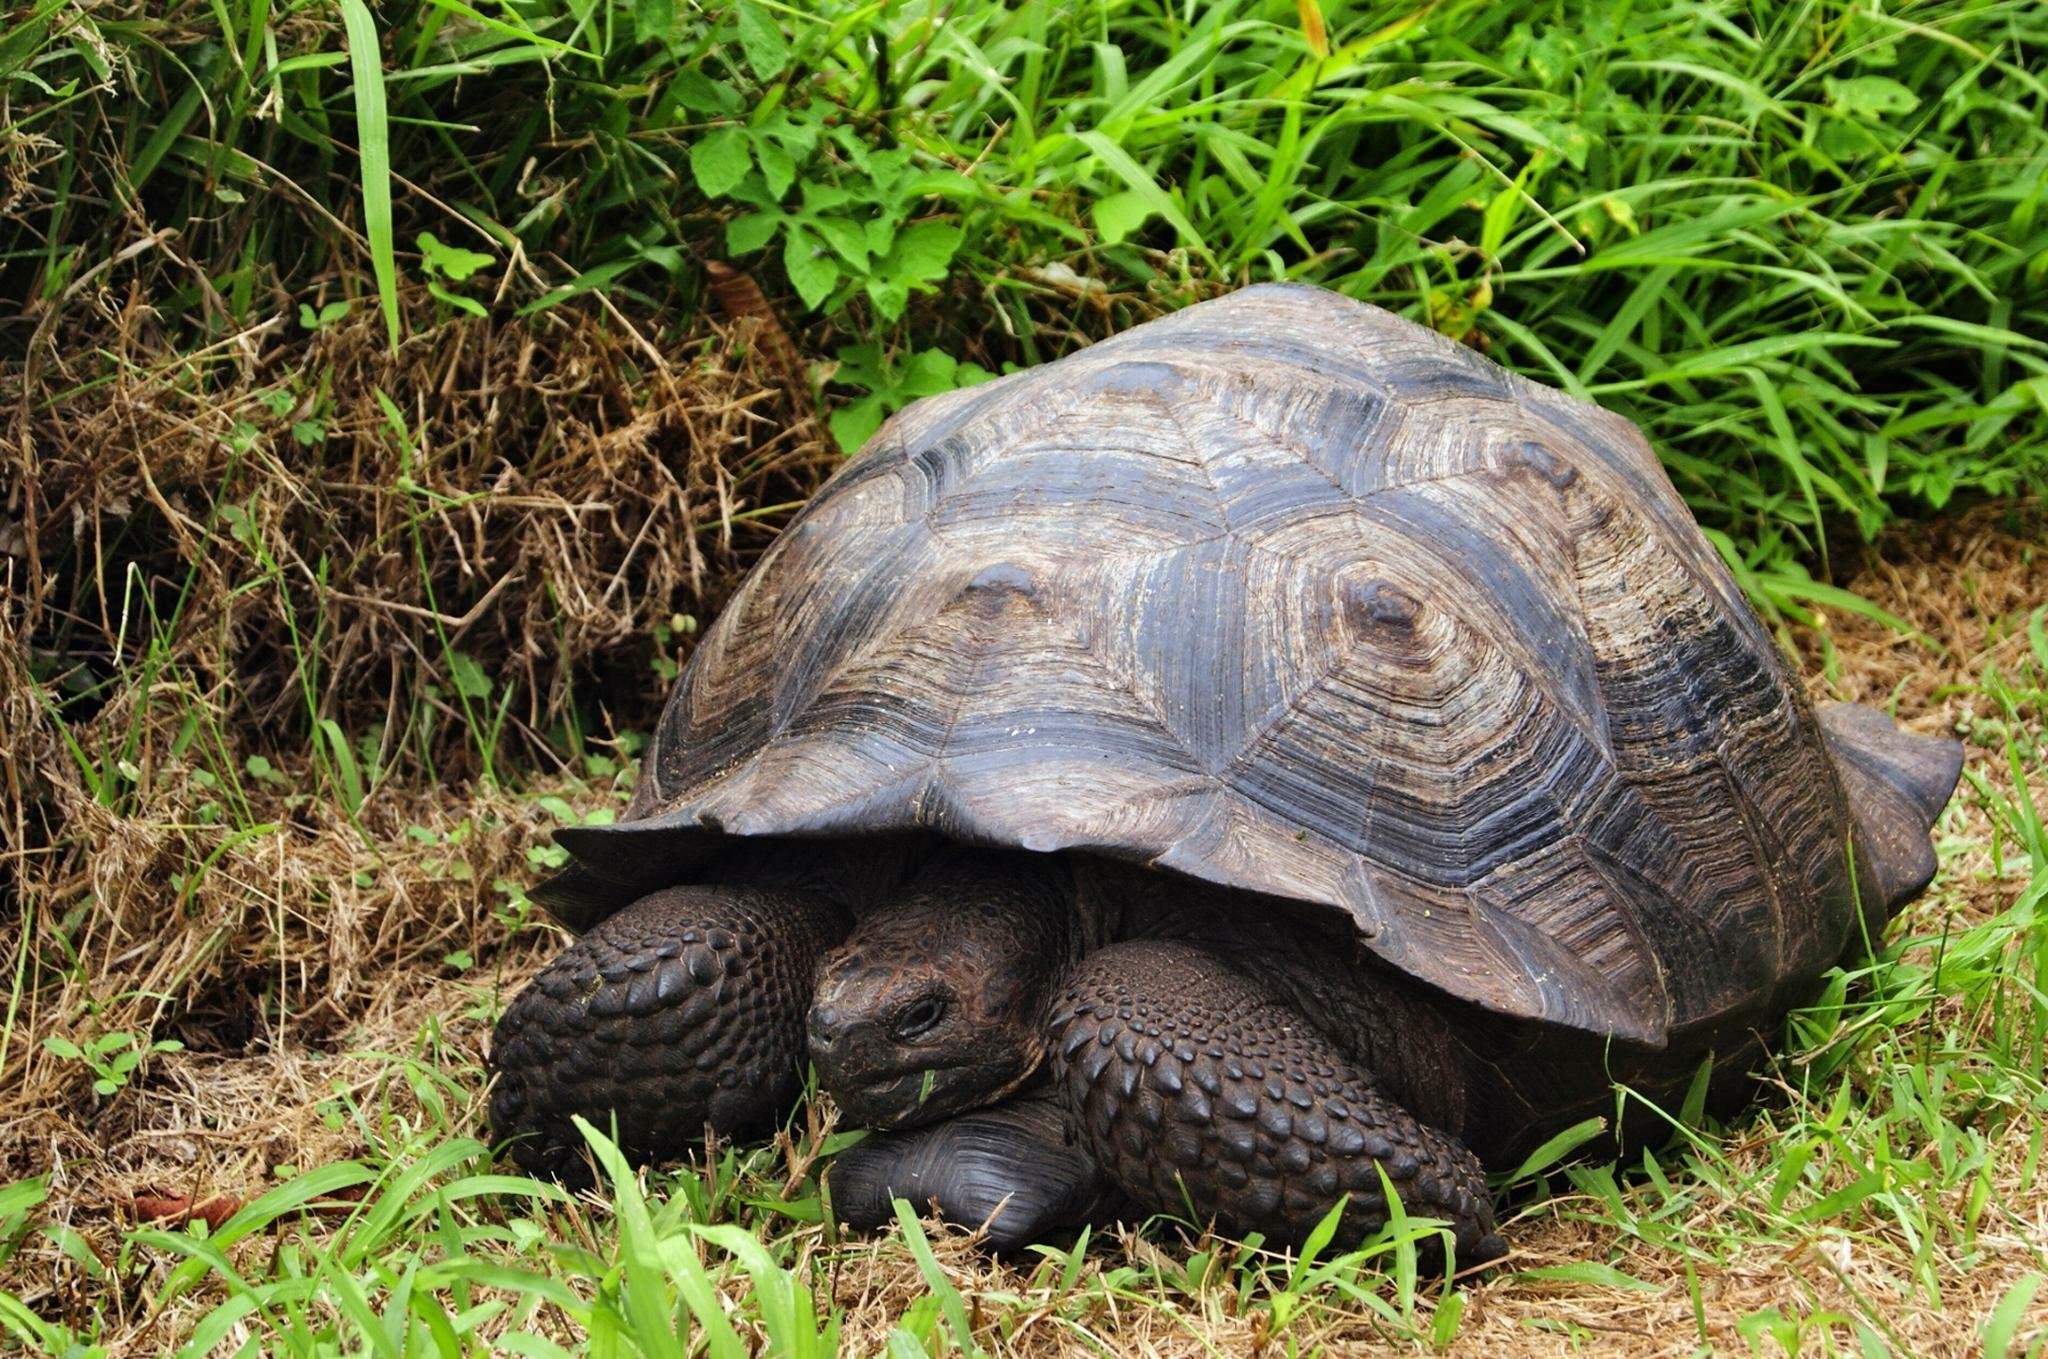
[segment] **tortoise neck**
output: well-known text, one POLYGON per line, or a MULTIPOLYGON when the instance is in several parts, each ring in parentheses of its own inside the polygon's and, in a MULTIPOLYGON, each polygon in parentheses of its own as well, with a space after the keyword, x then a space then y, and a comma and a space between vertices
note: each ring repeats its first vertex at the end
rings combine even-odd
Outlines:
POLYGON ((1097 941, 1077 898, 1074 877, 1063 856, 950 846, 939 851, 900 891, 861 917, 849 946, 855 951, 881 958, 959 959, 991 971, 1022 990, 1039 991, 1052 982, 1085 949, 1097 941))
POLYGON ((993 952, 1006 952, 1045 969, 1047 983, 1088 945, 1090 932, 1069 861, 1062 855, 952 847, 938 853, 913 884, 913 891, 941 905, 946 914, 938 930, 964 940, 972 936, 993 952))

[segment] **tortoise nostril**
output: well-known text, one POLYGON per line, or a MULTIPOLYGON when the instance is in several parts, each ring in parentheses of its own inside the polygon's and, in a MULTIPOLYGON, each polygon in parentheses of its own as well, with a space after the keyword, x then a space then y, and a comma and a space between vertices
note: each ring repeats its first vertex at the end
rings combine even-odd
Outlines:
POLYGON ((841 1016, 836 1009, 828 1006, 812 1009, 809 1018, 809 1029, 812 1040, 829 1046, 839 1036, 841 1016))

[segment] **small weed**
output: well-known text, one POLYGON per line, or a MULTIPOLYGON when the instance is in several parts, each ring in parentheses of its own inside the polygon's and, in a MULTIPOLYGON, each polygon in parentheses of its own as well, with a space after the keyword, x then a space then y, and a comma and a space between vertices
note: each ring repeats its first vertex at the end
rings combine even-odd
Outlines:
POLYGON ((45 1036, 43 1048, 57 1057, 84 1065, 94 1075, 93 1090, 101 1097, 111 1096, 126 1086, 144 1062, 155 1054, 181 1052, 184 1046, 180 1041, 169 1039, 149 1040, 144 1036, 125 1031, 112 1031, 90 1038, 82 1044, 60 1036, 45 1036))
POLYGON ((851 454, 868 440, 887 417, 917 399, 980 384, 995 376, 977 365, 961 362, 939 350, 893 355, 874 343, 840 348, 834 379, 867 393, 835 410, 828 425, 841 450, 851 454))

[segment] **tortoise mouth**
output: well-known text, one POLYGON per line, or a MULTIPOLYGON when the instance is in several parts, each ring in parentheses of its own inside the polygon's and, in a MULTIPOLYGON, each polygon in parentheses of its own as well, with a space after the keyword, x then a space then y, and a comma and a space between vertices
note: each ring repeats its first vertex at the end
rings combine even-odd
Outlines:
POLYGON ((830 1092, 849 1124, 886 1132, 914 1128, 999 1101, 1020 1087, 1030 1077, 1035 1064, 1020 1065, 1009 1061, 972 1061, 940 1066, 922 1065, 898 1072, 880 1075, 845 1088, 830 1088, 830 1092))

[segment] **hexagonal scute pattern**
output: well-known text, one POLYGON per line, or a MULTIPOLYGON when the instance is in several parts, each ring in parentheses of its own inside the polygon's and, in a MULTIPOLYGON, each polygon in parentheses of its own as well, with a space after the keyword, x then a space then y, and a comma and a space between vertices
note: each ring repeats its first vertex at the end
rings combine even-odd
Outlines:
POLYGON ((1529 382, 1413 323, 1317 289, 1258 286, 1145 325, 1056 363, 916 405, 895 418, 790 526, 707 636, 669 703, 628 819, 635 834, 576 841, 584 859, 711 833, 832 836, 920 828, 990 845, 1097 851, 1347 913, 1370 948, 1409 973, 1492 1010, 1646 1040, 1755 1005, 1838 957, 1853 920, 1844 797, 1802 693, 1634 427, 1618 417, 1529 382))

